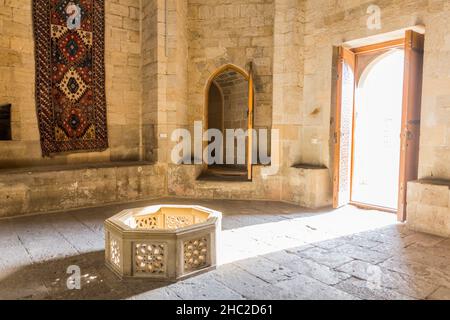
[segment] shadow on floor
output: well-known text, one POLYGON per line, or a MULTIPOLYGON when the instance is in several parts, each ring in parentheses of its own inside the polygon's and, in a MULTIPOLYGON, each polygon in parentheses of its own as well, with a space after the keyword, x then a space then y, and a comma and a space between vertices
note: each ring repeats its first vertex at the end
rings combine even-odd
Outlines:
POLYGON ((25 300, 42 299, 76 300, 81 299, 94 300, 110 300, 125 299, 160 288, 167 286, 170 283, 164 282, 155 282, 140 280, 121 280, 108 269, 106 267, 104 263, 104 251, 100 251, 48 261, 23 267, 15 270, 2 272, 5 276, 0 279, 0 299, 21 299, 25 300), (78 266, 81 271, 81 290, 69 290, 67 286, 67 282, 70 276, 67 271, 70 266, 78 266))

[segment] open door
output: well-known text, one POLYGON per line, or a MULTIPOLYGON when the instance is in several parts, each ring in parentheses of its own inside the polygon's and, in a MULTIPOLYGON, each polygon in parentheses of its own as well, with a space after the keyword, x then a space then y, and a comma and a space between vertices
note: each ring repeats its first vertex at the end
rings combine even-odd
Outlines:
POLYGON ((404 79, 403 104, 400 165, 400 170, 398 218, 402 222, 406 221, 407 183, 418 178, 419 153, 420 133, 420 125, 422 90, 423 63, 424 49, 424 35, 410 30, 406 32, 405 47, 405 66, 404 79))
POLYGON ((335 209, 346 205, 350 203, 351 191, 351 171, 353 122, 355 82, 355 54, 343 47, 339 47, 339 55, 337 75, 337 82, 336 91, 337 89, 334 140, 334 176, 333 180, 334 188, 333 205, 335 209))
POLYGON ((249 78, 248 85, 249 83, 248 94, 248 144, 247 157, 248 175, 248 179, 252 181, 253 173, 253 139, 254 117, 254 90, 253 69, 253 65, 254 64, 250 63, 249 78))

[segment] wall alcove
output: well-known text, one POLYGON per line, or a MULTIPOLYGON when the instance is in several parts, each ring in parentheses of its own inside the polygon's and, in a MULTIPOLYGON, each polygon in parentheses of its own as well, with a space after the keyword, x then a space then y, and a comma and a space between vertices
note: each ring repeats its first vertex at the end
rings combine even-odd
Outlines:
POLYGON ((231 63, 220 68, 212 74, 207 84, 205 94, 205 111, 206 129, 211 129, 220 131, 223 137, 223 141, 219 142, 220 147, 210 151, 211 159, 205 159, 208 164, 208 170, 200 177, 203 179, 217 179, 245 181, 251 180, 252 176, 252 154, 251 150, 252 139, 248 139, 245 135, 249 129, 253 129, 253 111, 254 99, 253 78, 251 72, 247 72, 231 63), (234 139, 233 148, 227 148, 227 143, 229 146, 232 142, 227 140, 226 130, 235 130, 236 135, 234 139), (239 148, 239 145, 243 146, 245 143, 245 148, 239 148))

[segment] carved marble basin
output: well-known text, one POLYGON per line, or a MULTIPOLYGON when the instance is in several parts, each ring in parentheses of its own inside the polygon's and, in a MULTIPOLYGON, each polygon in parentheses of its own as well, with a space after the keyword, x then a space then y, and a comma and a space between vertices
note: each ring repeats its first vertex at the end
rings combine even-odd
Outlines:
POLYGON ((106 265, 121 278, 147 278, 159 281, 175 281, 214 269, 217 264, 217 243, 221 227, 222 213, 199 206, 172 206, 162 205, 136 209, 126 210, 111 218, 105 222, 106 260, 106 265))

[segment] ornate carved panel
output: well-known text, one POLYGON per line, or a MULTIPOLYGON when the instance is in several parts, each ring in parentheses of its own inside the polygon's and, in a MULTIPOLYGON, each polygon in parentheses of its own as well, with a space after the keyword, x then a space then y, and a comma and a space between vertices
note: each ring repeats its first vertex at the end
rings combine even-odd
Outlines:
POLYGON ((190 226, 194 224, 194 219, 192 215, 179 216, 171 215, 167 215, 166 218, 166 229, 175 229, 182 228, 190 226))
POLYGON ((110 245, 110 260, 113 265, 120 268, 121 264, 121 251, 120 244, 118 240, 112 237, 111 236, 110 245))
POLYGON ((153 230, 159 228, 160 224, 160 217, 155 215, 150 215, 152 216, 148 216, 138 217, 136 219, 136 224, 138 229, 153 230))
POLYGON ((153 275, 162 275, 166 273, 166 245, 162 244, 158 244, 136 243, 135 246, 134 260, 135 262, 135 272, 137 273, 153 275))
POLYGON ((208 262, 208 245, 209 247, 208 239, 205 237, 197 240, 193 240, 184 242, 184 267, 185 271, 193 271, 201 269, 207 266, 208 262))
MULTIPOLYGON (((353 104, 354 76, 351 67, 346 63, 344 63, 343 70, 342 98, 341 121, 341 138, 340 161, 340 170, 341 174, 339 182, 339 188, 342 193, 349 194, 350 192, 351 178, 351 156, 352 140, 353 114, 353 104)), ((345 198, 349 198, 348 194, 345 198)))

